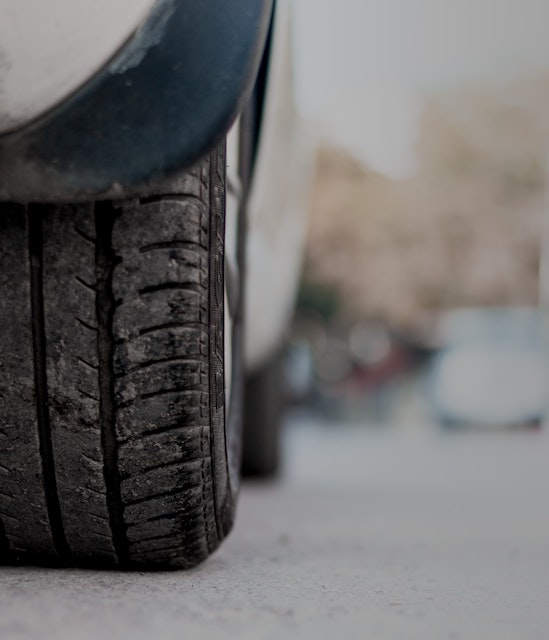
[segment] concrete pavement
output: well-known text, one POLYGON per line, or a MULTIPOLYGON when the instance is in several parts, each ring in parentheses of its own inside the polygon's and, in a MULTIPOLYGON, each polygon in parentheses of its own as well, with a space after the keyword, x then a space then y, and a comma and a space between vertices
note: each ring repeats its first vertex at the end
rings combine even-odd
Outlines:
POLYGON ((387 430, 336 425, 321 427, 301 419, 288 433, 287 473, 281 483, 244 486, 236 529, 221 550, 206 565, 187 573, 125 574, 72 570, 55 571, 32 568, 0 568, 0 639, 5 640, 128 638, 133 640, 225 637, 254 640, 282 638, 463 639, 547 639, 549 625, 549 433, 519 432, 442 434, 424 429, 387 430))

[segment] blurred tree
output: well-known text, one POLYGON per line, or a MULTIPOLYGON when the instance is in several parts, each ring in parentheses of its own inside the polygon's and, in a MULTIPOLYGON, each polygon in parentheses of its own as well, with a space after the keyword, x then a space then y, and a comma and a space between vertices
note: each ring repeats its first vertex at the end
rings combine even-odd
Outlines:
POLYGON ((455 306, 537 304, 537 298, 541 224, 547 152, 549 147, 549 75, 518 80, 508 86, 465 89, 431 99, 423 111, 417 148, 419 171, 408 180, 395 180, 367 170, 342 150, 326 148, 319 153, 306 265, 309 277, 335 287, 347 314, 380 318, 394 326, 418 332, 425 330, 434 312, 455 306))

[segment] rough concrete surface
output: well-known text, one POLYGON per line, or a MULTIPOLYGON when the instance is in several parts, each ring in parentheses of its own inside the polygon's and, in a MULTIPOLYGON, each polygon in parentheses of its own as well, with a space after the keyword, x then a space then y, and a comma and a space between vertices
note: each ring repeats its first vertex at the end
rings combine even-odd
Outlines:
POLYGON ((445 434, 426 430, 381 430, 337 425, 319 426, 301 421, 288 431, 287 473, 279 483, 270 485, 247 484, 243 489, 237 526, 230 538, 208 563, 190 572, 146 574, 19 568, 0 568, 0 639, 5 640, 128 638, 135 640, 227 637, 253 640, 282 638, 477 639, 546 639, 549 630, 549 434, 531 431, 445 434))

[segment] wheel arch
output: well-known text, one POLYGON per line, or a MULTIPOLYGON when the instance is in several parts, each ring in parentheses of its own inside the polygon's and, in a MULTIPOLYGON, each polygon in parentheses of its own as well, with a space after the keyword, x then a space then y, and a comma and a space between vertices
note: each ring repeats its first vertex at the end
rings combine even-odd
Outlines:
POLYGON ((43 116, 24 127, 0 137, 0 199, 18 201, 73 201, 94 198, 119 198, 148 191, 155 182, 175 171, 187 167, 215 147, 249 98, 261 61, 270 22, 273 0, 248 0, 245 4, 234 0, 211 0, 207 2, 157 0, 155 8, 147 20, 108 64, 72 96, 43 116))

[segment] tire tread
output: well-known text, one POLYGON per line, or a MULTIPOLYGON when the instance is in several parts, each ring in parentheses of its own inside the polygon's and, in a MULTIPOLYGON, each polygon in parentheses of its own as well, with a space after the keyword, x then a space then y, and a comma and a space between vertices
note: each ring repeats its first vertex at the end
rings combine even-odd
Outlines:
POLYGON ((30 271, 28 258, 21 262, 21 243, 26 243, 28 218, 23 207, 14 207, 11 218, 2 215, 3 226, 12 229, 13 246, 0 263, 15 284, 0 276, 0 283, 7 292, 0 301, 0 311, 13 317, 14 330, 0 342, 5 353, 8 340, 27 345, 28 357, 19 356, 21 372, 11 357, 5 382, 0 381, 0 440, 8 439, 0 459, 0 476, 6 470, 0 494, 0 558, 9 557, 10 549, 22 549, 30 556, 78 564, 149 568, 192 567, 216 549, 226 531, 217 521, 212 454, 212 396, 219 420, 219 353, 212 370, 212 331, 218 344, 219 311, 212 308, 211 282, 218 283, 219 248, 212 263, 211 227, 212 187, 210 160, 206 159, 182 181, 190 193, 118 202, 71 205, 41 205, 44 316, 45 370, 49 400, 41 402, 51 423, 52 454, 62 525, 71 557, 63 557, 49 527, 51 519, 41 465, 34 390, 32 384, 31 322, 15 322, 15 317, 30 318, 30 271), (17 497, 20 482, 28 505, 17 497), (12 386, 18 390, 14 401, 7 398, 12 386), (15 295, 16 286, 27 291, 27 296, 15 295), (14 437, 14 424, 22 435, 14 437), (32 535, 38 521, 42 529, 32 535))

